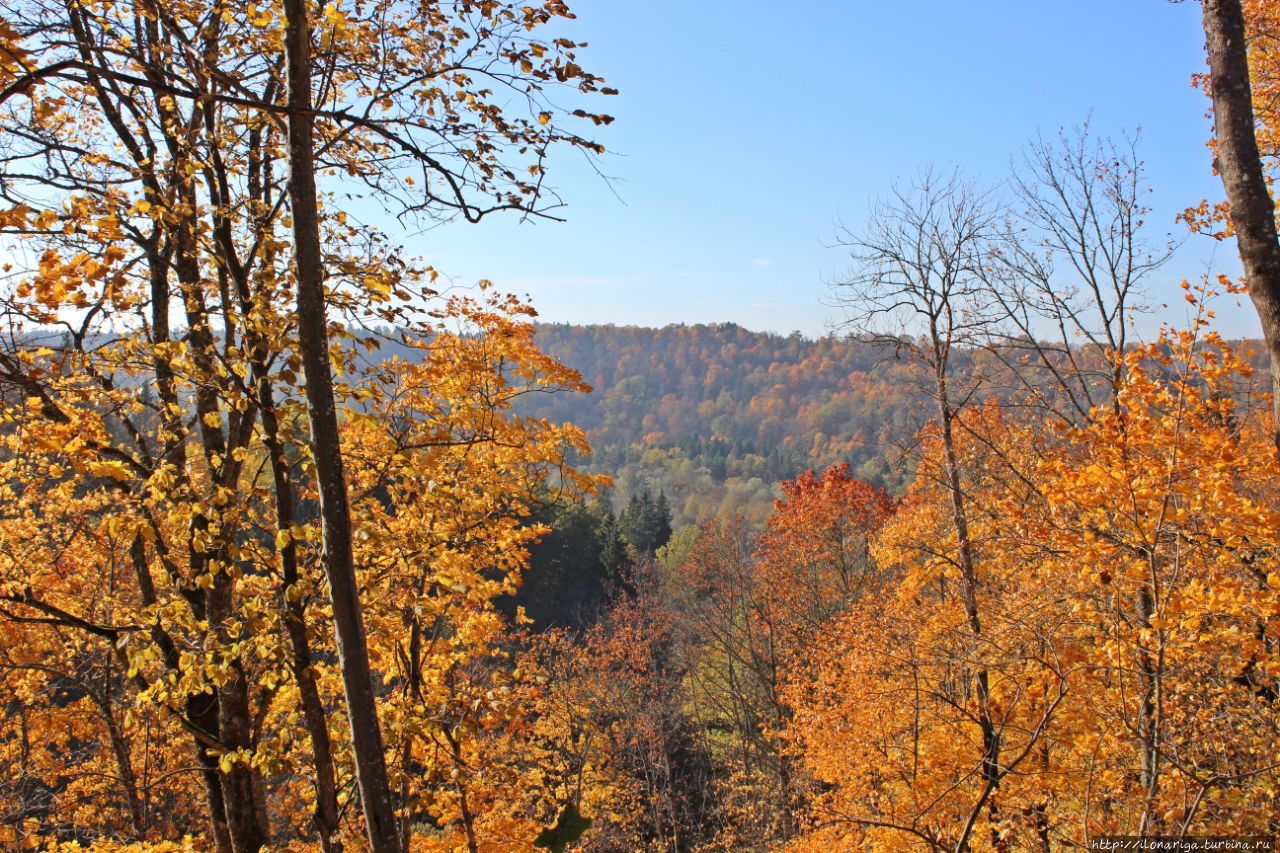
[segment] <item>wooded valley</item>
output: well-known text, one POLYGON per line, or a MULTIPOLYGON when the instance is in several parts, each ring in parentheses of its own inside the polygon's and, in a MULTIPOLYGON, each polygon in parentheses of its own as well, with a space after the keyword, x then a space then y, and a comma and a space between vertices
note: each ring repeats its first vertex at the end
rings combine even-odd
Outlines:
POLYGON ((1091 848, 1107 837, 1277 839, 1280 819, 1280 255, 1271 183, 1280 165, 1280 4, 1267 0, 1201 0, 1209 70, 1187 79, 1205 92, 1224 200, 1187 199, 1180 228, 1238 249, 1243 275, 1177 267, 1172 245, 1151 231, 1140 139, 1102 137, 1089 126, 1035 138, 998 186, 928 166, 888 188, 865 221, 837 235, 849 267, 831 284, 843 325, 821 339, 752 332, 734 323, 656 328, 543 322, 532 304, 489 283, 459 287, 364 217, 371 208, 417 223, 570 216, 544 176, 565 153, 599 158, 613 90, 563 28, 574 15, 565 1, 11 0, 0 6, 0 841, 3 850, 256 853, 261 850, 390 851, 1042 851, 1091 848), (1215 312, 1235 299, 1256 309, 1263 340, 1226 340, 1215 312), (1155 302, 1185 304, 1186 322, 1151 323, 1155 302))

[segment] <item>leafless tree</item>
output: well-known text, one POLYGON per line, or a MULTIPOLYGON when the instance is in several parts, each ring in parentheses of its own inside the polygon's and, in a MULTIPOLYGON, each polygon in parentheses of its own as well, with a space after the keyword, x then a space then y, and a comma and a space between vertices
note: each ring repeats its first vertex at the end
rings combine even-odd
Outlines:
POLYGON ((1072 132, 1061 131, 1055 140, 1038 137, 1025 148, 1011 180, 1015 204, 984 276, 990 285, 991 304, 999 310, 1001 322, 993 327, 992 353, 1010 368, 1008 375, 1019 389, 1069 423, 1087 420, 1094 406, 1114 403, 1122 381, 1122 367, 1114 357, 1131 343, 1133 316, 1147 308, 1146 279, 1172 255, 1173 244, 1152 245, 1144 230, 1147 194, 1136 134, 1117 142, 1092 136, 1087 124, 1072 132))

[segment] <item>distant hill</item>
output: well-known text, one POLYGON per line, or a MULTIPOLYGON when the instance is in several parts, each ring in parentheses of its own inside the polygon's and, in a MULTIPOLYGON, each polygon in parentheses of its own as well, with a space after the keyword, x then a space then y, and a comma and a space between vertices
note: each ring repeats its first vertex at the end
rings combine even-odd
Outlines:
MULTIPOLYGON (((627 326, 539 324, 535 331, 540 348, 582 373, 594 393, 538 396, 527 404, 526 413, 574 423, 587 430, 594 452, 586 467, 615 477, 614 509, 647 488, 654 494, 665 493, 677 527, 723 514, 738 513, 758 522, 767 515, 779 480, 846 461, 858 476, 895 492, 910 478, 908 448, 932 412, 916 366, 894 359, 892 351, 865 341, 830 336, 817 339, 754 332, 728 324, 674 325, 658 329, 627 326)), ((1264 351, 1248 340, 1239 343, 1257 369, 1249 395, 1270 387, 1264 351)), ((953 353, 953 368, 961 374, 970 369, 965 353, 953 353)))
POLYGON ((608 325, 588 326, 541 324, 536 328, 539 347, 580 372, 595 390, 589 395, 555 394, 531 400, 525 412, 577 424, 587 431, 595 452, 587 467, 614 476, 616 506, 644 488, 667 495, 677 527, 731 511, 761 520, 775 497, 774 483, 809 469, 847 461, 861 477, 895 490, 909 474, 895 462, 925 419, 926 401, 908 366, 891 360, 892 353, 866 342, 829 337, 817 339, 752 332, 734 324, 678 325, 658 329, 608 325))

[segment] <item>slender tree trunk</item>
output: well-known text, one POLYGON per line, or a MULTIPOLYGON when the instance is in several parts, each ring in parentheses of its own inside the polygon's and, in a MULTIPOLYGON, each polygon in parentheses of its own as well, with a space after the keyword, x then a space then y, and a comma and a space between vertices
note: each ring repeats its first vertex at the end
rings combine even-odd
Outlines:
POLYGON ((100 686, 89 685, 88 693, 101 712, 115 759, 121 787, 125 795, 135 839, 142 839, 147 831, 145 811, 139 792, 136 775, 133 769, 129 746, 112 706, 111 689, 111 665, 108 660, 104 665, 104 684, 100 686))
MULTIPOLYGON (((213 756, 208 748, 197 739, 194 744, 208 803, 211 827, 215 848, 220 853, 239 853, 234 844, 227 817, 226 801, 223 795, 223 786, 217 758, 213 756)), ((218 724, 216 701, 210 696, 202 694, 198 697, 188 697, 185 710, 187 718, 193 723, 208 732, 216 733, 218 724)))
MULTIPOLYGON (((233 853, 232 839, 227 821, 226 809, 217 760, 210 754, 208 745, 202 742, 200 737, 193 737, 193 744, 205 791, 210 823, 210 833, 214 848, 219 853, 233 853)), ((187 696, 183 714, 189 724, 201 730, 212 742, 218 739, 219 725, 216 704, 210 695, 203 693, 187 696)), ((142 537, 137 535, 131 545, 131 555, 142 603, 148 607, 154 606, 158 600, 147 563, 146 548, 142 537)), ((179 669, 179 653, 171 637, 157 624, 150 629, 153 640, 161 650, 167 667, 173 672, 179 669)))
MULTIPOLYGON (((306 632, 305 611, 302 601, 294 594, 299 575, 296 544, 290 539, 279 553, 282 572, 282 592, 286 629, 292 648, 291 667, 295 677, 313 754, 313 768, 316 775, 316 810, 314 819, 324 853, 340 853, 342 846, 336 837, 339 826, 336 778, 325 709, 316 683, 309 641, 306 632)), ((292 482, 281 442, 270 385, 264 377, 258 383, 265 445, 271 456, 278 529, 288 531, 294 523, 292 482)))
MULTIPOLYGON (((337 835, 340 823, 335 770, 326 710, 316 682, 312 652, 306 630, 305 606, 295 589, 300 579, 297 543, 290 536, 278 550, 281 572, 280 592, 285 616, 284 623, 292 651, 290 667, 294 675, 312 750, 316 787, 316 806, 314 821, 324 853, 341 853, 342 845, 337 835)), ((251 371, 258 392, 258 409, 263 431, 263 443, 269 453, 278 531, 290 532, 296 520, 294 509, 295 487, 283 445, 272 385, 266 363, 268 348, 262 334, 256 331, 255 307, 247 271, 236 257, 229 218, 222 218, 219 233, 227 269, 235 284, 246 331, 251 371)), ((256 165, 250 167, 250 195, 260 200, 262 183, 255 175, 256 165)), ((257 136, 252 147, 255 152, 261 139, 257 136)), ((259 229, 265 229, 265 223, 258 222, 259 229)))
MULTIPOLYGON (((459 796, 459 807, 465 834, 468 853, 479 853, 479 846, 474 827, 476 816, 470 806, 468 791, 465 780, 465 775, 460 774, 457 779, 456 785, 459 796)), ((442 733, 450 749, 456 768, 462 768, 465 764, 462 758, 460 745, 447 724, 442 727, 442 733)))
MULTIPOLYGON (((1138 831, 1142 836, 1154 832, 1156 819, 1155 806, 1159 791, 1160 771, 1158 704, 1157 700, 1159 672, 1156 662, 1156 651, 1147 647, 1145 642, 1139 640, 1137 662, 1141 688, 1141 699, 1139 707, 1138 732, 1140 743, 1140 782, 1144 789, 1144 803, 1138 831)), ((1138 592, 1136 609, 1139 630, 1149 630, 1155 606, 1151 585, 1144 584, 1138 592)))
POLYGON ((1241 0, 1203 0, 1203 24, 1206 37, 1217 148, 1217 166, 1225 189, 1250 296, 1260 319, 1270 357, 1273 391, 1273 408, 1277 421, 1276 446, 1280 454, 1280 247, 1275 220, 1275 207, 1267 187, 1257 143, 1241 0))
MULTIPOLYGON (((937 380, 937 397, 948 488, 951 503, 953 523, 957 534, 958 560, 961 572, 961 595, 968 627, 976 639, 981 633, 981 623, 977 601, 977 580, 972 541, 969 534, 966 502, 962 486, 953 430, 954 411, 950 407, 945 373, 940 373, 937 380)), ((991 709, 988 670, 980 665, 974 676, 978 720, 983 742, 982 772, 983 792, 955 846, 957 851, 967 850, 975 819, 985 800, 994 830, 998 815, 995 793, 1000 783, 999 756, 1000 744, 991 709)), ((993 838, 993 846, 999 848, 999 838, 993 838)))
POLYGON ((310 34, 306 0, 285 0, 289 127, 290 200, 293 223, 297 289, 298 332, 309 408, 312 450, 319 489, 325 566, 331 593, 339 663, 342 672, 358 781, 370 846, 373 853, 395 853, 399 850, 382 738, 379 725, 353 558, 349 512, 329 358, 315 173, 310 61, 310 34))
MULTIPOLYGON (((188 338, 199 379, 194 395, 201 444, 214 479, 228 461, 226 439, 222 431, 222 415, 215 385, 215 340, 209 324, 203 292, 194 222, 184 218, 177 223, 175 242, 175 265, 189 327, 188 338)), ((211 572, 212 584, 204 599, 210 636, 218 647, 225 648, 233 642, 226 632, 235 607, 235 582, 220 544, 208 550, 194 546, 199 534, 210 528, 210 518, 202 511, 191 520, 190 570, 192 579, 211 572)), ((244 761, 237 761, 221 776, 227 824, 235 853, 256 853, 269 842, 269 828, 263 823, 253 795, 256 771, 244 761)), ((251 752, 253 747, 249 689, 243 667, 236 661, 233 679, 216 690, 219 739, 227 750, 251 752)), ((188 179, 177 187, 185 208, 194 211, 198 202, 193 184, 188 179)))
MULTIPOLYGON (((168 355, 157 350, 153 360, 164 428, 161 461, 177 466, 181 476, 182 469, 176 458, 182 446, 181 437, 183 433, 175 377, 168 355)), ((208 754, 208 747, 197 738, 193 742, 201 772, 209 814, 211 840, 218 853, 232 853, 233 849, 217 761, 208 754)), ((168 278, 172 249, 160 249, 158 236, 157 245, 149 257, 153 345, 167 344, 171 341, 170 330, 171 291, 168 278)), ((133 560, 142 601, 147 606, 153 606, 158 599, 148 567, 145 547, 141 538, 135 538, 133 545, 133 560)), ((216 713, 202 713, 211 702, 208 696, 188 697, 184 715, 194 724, 200 725, 212 736, 216 736, 218 729, 216 713)), ((153 636, 164 651, 167 667, 177 669, 177 650, 171 640, 158 625, 153 628, 153 636)), ((201 615, 204 609, 202 592, 193 590, 187 597, 197 615, 201 615)))
MULTIPOLYGON (((227 823, 235 853, 256 853, 269 843, 269 833, 255 797, 255 779, 257 772, 243 760, 237 760, 221 776, 227 823)), ((216 690, 217 720, 219 737, 225 749, 251 755, 253 749, 248 680, 242 667, 237 660, 232 666, 233 678, 216 690)), ((233 597, 230 583, 220 584, 215 577, 215 584, 208 597, 211 634, 218 648, 225 648, 233 642, 225 627, 232 617, 233 597)))

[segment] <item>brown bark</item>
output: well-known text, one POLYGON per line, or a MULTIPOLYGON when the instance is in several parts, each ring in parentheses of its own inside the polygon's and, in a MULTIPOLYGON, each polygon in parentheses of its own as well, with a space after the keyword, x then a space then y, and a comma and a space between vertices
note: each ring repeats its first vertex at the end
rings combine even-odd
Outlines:
MULTIPOLYGON (((213 478, 225 473, 229 463, 215 376, 215 341, 204 296, 195 217, 200 206, 195 186, 185 167, 190 162, 191 134, 205 122, 203 105, 193 107, 189 125, 158 90, 166 79, 165 61, 154 48, 162 42, 159 29, 160 9, 146 24, 151 50, 143 70, 155 86, 154 103, 164 125, 164 142, 173 161, 174 195, 180 215, 173 227, 173 260, 186 318, 193 362, 199 375, 194 396, 201 445, 213 478)), ((243 762, 234 762, 230 771, 218 773, 227 830, 234 853, 256 853, 269 842, 269 831, 254 797, 256 771, 243 762)), ((213 585, 202 601, 193 600, 197 614, 206 619, 215 644, 229 643, 225 627, 235 607, 235 583, 219 545, 207 550, 195 547, 195 534, 207 531, 211 520, 201 512, 191 522, 190 575, 193 579, 210 572, 220 562, 225 568, 213 571, 213 585)), ((216 731, 222 749, 251 751, 253 747, 252 726, 248 685, 242 666, 235 665, 235 678, 216 690, 216 706, 209 711, 206 731, 216 731)), ((201 761, 207 776, 211 771, 206 755, 201 761)))
MULTIPOLYGON (((199 766, 206 796, 212 841, 218 853, 233 853, 232 839, 227 821, 225 805, 217 760, 210 754, 207 743, 203 742, 201 736, 193 736, 193 745, 199 766)), ((212 742, 218 739, 219 725, 215 703, 206 693, 187 696, 182 717, 190 726, 203 734, 204 739, 212 742)), ((131 558, 136 575, 142 603, 147 607, 155 606, 157 599, 154 584, 149 571, 145 544, 141 536, 136 536, 131 545, 131 558)), ((158 625, 153 625, 151 632, 153 639, 161 650, 167 667, 175 672, 179 667, 179 653, 171 637, 158 625)))
POLYGON ((315 173, 310 57, 310 31, 305 0, 285 0, 290 181, 289 188, 294 234, 299 342, 304 370, 314 464, 319 487, 325 569, 331 592, 337 650, 342 674, 358 780, 370 849, 376 853, 396 853, 399 849, 382 740, 378 719, 353 558, 349 509, 330 368, 315 173))
MULTIPOLYGON (((469 803, 468 792, 465 780, 465 776, 460 774, 457 779, 456 784, 459 797, 459 806, 467 844, 468 853, 479 853, 479 845, 475 830, 475 815, 469 803)), ((464 767, 465 763, 462 758, 460 744, 447 724, 441 728, 443 735, 448 745, 456 767, 460 768, 464 767)))
POLYGON ((112 675, 109 662, 105 665, 104 684, 100 687, 93 687, 87 691, 102 715, 116 764, 121 786, 125 795, 135 838, 142 839, 147 832, 146 817, 130 755, 129 745, 112 706, 111 695, 111 683, 112 675))
MULTIPOLYGON (((232 853, 235 848, 227 817, 226 803, 217 758, 197 738, 195 745, 197 760, 201 769, 201 777, 204 785, 215 849, 222 853, 232 853)), ((209 732, 216 733, 218 720, 215 701, 210 696, 188 697, 185 710, 187 718, 194 724, 209 732)))
MULTIPOLYGON (((256 853, 269 843, 269 835, 255 796, 256 772, 242 761, 235 761, 230 770, 220 774, 225 810, 233 848, 238 853, 256 853)), ((233 665, 234 677, 216 691, 217 721, 219 738, 224 749, 252 753, 253 745, 248 683, 242 666, 238 662, 233 665)), ((216 644, 224 648, 232 642, 224 627, 231 615, 232 600, 230 587, 216 582, 209 595, 209 616, 216 644)), ((225 568, 219 574, 226 574, 225 568)))
POLYGON ((1203 0, 1203 25, 1205 30, 1217 148, 1217 165, 1225 190, 1250 297, 1259 316, 1270 357, 1273 391, 1273 410, 1277 415, 1276 447, 1280 454, 1280 360, 1280 244, 1277 239, 1274 203, 1268 190, 1257 143, 1241 0, 1203 0))
MULTIPOLYGON (((1157 649, 1148 648, 1145 642, 1140 642, 1137 659, 1141 690, 1141 697, 1137 730, 1140 743, 1140 782, 1144 789, 1144 802, 1138 830, 1143 835, 1158 833, 1159 818, 1155 810, 1159 795, 1161 765, 1159 704, 1160 674, 1157 649)), ((1150 630, 1152 617, 1155 611, 1155 603, 1151 584, 1144 584, 1137 593, 1136 612, 1139 626, 1144 630, 1150 630)))
MULTIPOLYGON (((214 382, 214 342, 204 303, 193 223, 186 218, 177 223, 175 267, 184 298, 193 361, 201 377, 194 396, 202 446, 212 472, 227 464, 227 444, 221 428, 221 414, 214 382)), ((233 849, 238 853, 257 853, 269 840, 268 828, 263 823, 254 797, 255 771, 239 760, 220 776, 227 824, 233 849)), ((192 519, 191 575, 192 579, 213 571, 213 583, 205 598, 206 615, 215 644, 221 648, 231 643, 225 627, 232 617, 235 604, 235 583, 219 546, 208 552, 194 546, 196 532, 209 528, 209 519, 201 512, 192 519)), ((218 735, 224 749, 253 751, 252 720, 247 680, 241 665, 234 665, 235 677, 217 690, 218 735)), ((187 207, 194 212, 197 198, 188 179, 178 187, 187 207)))

